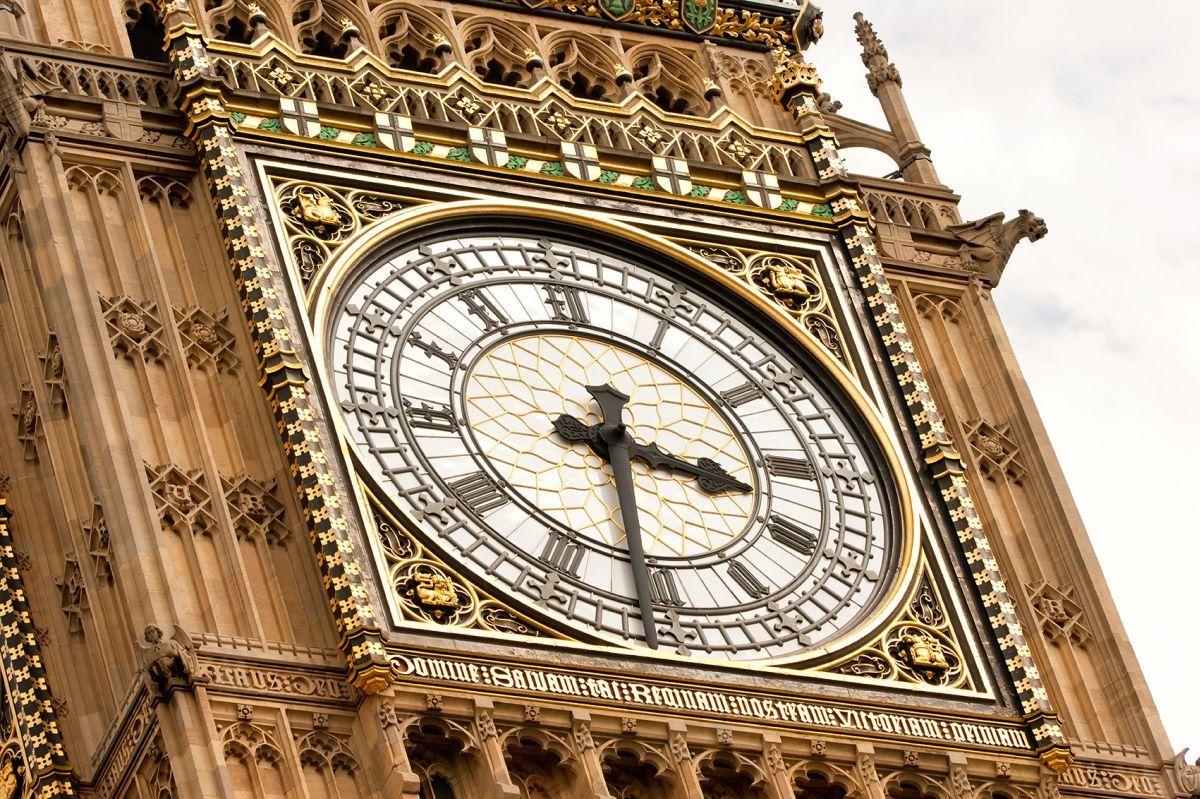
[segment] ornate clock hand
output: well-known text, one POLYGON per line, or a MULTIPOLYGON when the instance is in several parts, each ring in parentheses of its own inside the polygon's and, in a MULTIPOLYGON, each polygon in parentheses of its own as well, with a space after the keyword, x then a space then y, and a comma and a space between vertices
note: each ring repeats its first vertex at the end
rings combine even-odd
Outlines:
POLYGON ((665 452, 655 443, 645 445, 634 442, 630 447, 630 456, 643 461, 652 467, 661 467, 686 474, 696 478, 698 486, 707 494, 717 494, 732 491, 750 492, 754 489, 749 484, 736 480, 715 461, 708 458, 700 458, 694 464, 665 452))
MULTIPOLYGON (((629 457, 643 461, 652 467, 660 467, 683 473, 696 478, 699 486, 706 494, 717 494, 733 491, 749 492, 753 490, 750 485, 735 479, 714 460, 703 457, 693 464, 663 451, 657 444, 639 444, 628 436, 623 436, 628 441, 629 457)), ((563 414, 552 421, 556 431, 566 441, 587 443, 597 455, 606 460, 610 459, 609 448, 601 432, 602 425, 587 425, 575 417, 563 414)))
POLYGON ((617 488, 618 500, 640 608, 646 644, 649 648, 658 649, 658 641, 648 569, 646 565, 630 460, 630 438, 622 418, 624 407, 629 397, 607 384, 603 386, 588 386, 587 389, 600 406, 604 421, 598 428, 598 437, 606 446, 609 461, 617 488))

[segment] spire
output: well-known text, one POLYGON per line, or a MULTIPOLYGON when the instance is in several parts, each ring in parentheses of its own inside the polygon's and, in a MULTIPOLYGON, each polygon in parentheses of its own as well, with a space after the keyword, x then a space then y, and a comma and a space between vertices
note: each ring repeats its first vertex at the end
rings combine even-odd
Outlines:
POLYGON ((897 67, 889 61, 889 55, 885 46, 878 36, 873 26, 860 11, 854 14, 856 37, 863 49, 861 56, 863 64, 868 68, 867 81, 872 93, 878 95, 879 88, 886 83, 895 83, 899 88, 902 84, 897 67))
POLYGON ((900 173, 906 181, 929 185, 941 185, 929 156, 929 150, 922 142, 903 95, 901 80, 897 67, 890 62, 888 52, 872 24, 859 12, 854 14, 856 38, 862 47, 861 60, 868 70, 866 77, 869 88, 876 97, 898 146, 898 164, 900 173))

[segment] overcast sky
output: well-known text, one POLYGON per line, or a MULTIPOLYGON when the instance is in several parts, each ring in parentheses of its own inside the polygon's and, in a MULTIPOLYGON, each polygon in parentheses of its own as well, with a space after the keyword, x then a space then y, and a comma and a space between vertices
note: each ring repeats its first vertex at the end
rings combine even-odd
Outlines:
MULTIPOLYGON (((1093 542, 1174 747, 1200 749, 1200 332, 1200 87, 1193 64, 1200 45, 1200 2, 1167 0, 1141 5, 1100 0, 1067 2, 927 0, 824 0, 826 36, 810 54, 833 97, 844 102, 843 115, 882 125, 878 104, 866 88, 851 16, 859 9, 874 23, 902 77, 906 97, 942 180, 961 195, 964 219, 1028 208, 1046 219, 1051 233, 1039 243, 1019 245, 994 296, 1093 542)), ((880 175, 864 161, 849 160, 851 168, 880 175)))

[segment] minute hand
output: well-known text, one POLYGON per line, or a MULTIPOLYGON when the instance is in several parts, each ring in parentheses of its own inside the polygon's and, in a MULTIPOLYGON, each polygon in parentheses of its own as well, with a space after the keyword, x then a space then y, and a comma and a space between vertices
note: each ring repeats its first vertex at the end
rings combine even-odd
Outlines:
POLYGON ((751 486, 732 477, 716 462, 707 458, 699 458, 695 464, 664 452, 656 443, 644 444, 633 442, 628 449, 631 458, 640 460, 653 467, 661 467, 695 477, 701 490, 709 494, 718 494, 732 491, 749 492, 753 490, 751 486))

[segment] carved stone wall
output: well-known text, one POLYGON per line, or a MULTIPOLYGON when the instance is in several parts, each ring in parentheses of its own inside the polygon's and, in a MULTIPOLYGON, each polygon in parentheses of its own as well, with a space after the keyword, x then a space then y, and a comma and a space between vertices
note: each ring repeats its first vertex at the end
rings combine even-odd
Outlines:
POLYGON ((62 714, 64 734, 75 763, 86 764, 115 720, 138 667, 133 642, 142 626, 159 619, 174 620, 192 632, 324 646, 334 642, 306 537, 292 535, 300 520, 291 494, 276 487, 288 478, 259 389, 241 366, 250 356, 244 328, 228 324, 229 309, 237 306, 206 205, 194 203, 189 174, 114 158, 77 162, 66 144, 58 151, 36 143, 25 154, 29 170, 19 204, 10 201, 7 234, 0 243, 0 372, 0 403, 15 410, 0 446, 0 471, 11 477, 8 495, 17 515, 13 533, 28 569, 30 600, 40 624, 50 678, 69 698, 62 714), (24 214, 22 208, 42 206, 40 214, 24 214))
POLYGON ((986 289, 977 281, 935 284, 913 279, 903 281, 905 309, 922 358, 929 364, 933 387, 954 425, 956 438, 965 451, 982 512, 999 535, 994 543, 1001 566, 1021 586, 1014 591, 1029 628, 1041 631, 1037 647, 1056 674, 1075 676, 1052 682, 1072 735, 1080 738, 1153 749, 1165 745, 1160 731, 1148 726, 1140 708, 1147 689, 1139 673, 1127 671, 1123 664, 1130 655, 1121 635, 1098 639, 1094 632, 1100 624, 1119 631, 1119 623, 1061 473, 986 289))

